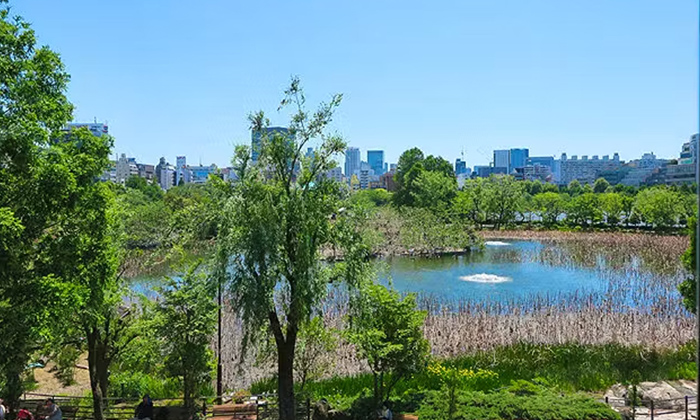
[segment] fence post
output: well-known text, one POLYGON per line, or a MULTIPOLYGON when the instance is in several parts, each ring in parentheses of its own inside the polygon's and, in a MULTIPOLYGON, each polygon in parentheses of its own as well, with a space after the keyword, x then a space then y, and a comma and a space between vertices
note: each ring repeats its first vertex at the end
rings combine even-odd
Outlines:
POLYGON ((605 396, 605 404, 608 405, 609 403, 609 397, 607 396, 605 396))
POLYGON ((310 398, 307 398, 306 402, 307 420, 310 420, 311 418, 311 417, 310 398))
POLYGON ((688 413, 689 415, 688 407, 688 397, 687 394, 684 398, 685 412, 685 420, 688 420, 688 413))
POLYGON ((650 408, 650 412, 651 420, 654 420, 654 402, 655 401, 651 400, 650 408))

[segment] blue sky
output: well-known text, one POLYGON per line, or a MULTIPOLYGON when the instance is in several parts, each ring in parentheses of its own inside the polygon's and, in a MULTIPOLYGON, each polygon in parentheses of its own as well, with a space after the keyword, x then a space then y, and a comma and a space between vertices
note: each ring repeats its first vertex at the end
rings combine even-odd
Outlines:
POLYGON ((469 166, 488 163, 494 148, 529 147, 531 155, 611 154, 617 150, 626 161, 651 150, 661 157, 677 157, 682 143, 698 130, 698 6, 695 0, 598 0, 576 1, 548 0, 416 1, 241 1, 211 0, 196 2, 156 0, 13 0, 13 10, 32 23, 40 42, 59 52, 73 78, 69 90, 77 121, 107 120, 116 141, 116 152, 135 156, 138 161, 156 163, 161 155, 173 163, 176 155, 187 155, 189 163, 228 165, 234 144, 250 142, 246 116, 250 111, 265 110, 275 125, 284 125, 288 116, 276 111, 282 91, 292 75, 300 75, 312 105, 338 91, 345 98, 332 127, 365 153, 367 149, 385 149, 387 161, 395 162, 402 151, 414 146, 452 161, 464 152, 469 166))

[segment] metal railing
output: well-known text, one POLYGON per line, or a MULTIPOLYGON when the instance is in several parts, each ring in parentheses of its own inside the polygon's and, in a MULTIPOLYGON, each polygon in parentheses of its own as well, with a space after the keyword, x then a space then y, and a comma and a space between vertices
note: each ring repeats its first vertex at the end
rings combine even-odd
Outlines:
MULTIPOLYGON (((222 399, 228 403, 221 405, 215 404, 219 397, 207 397, 197 399, 197 412, 205 418, 213 418, 218 414, 229 419, 246 418, 254 414, 257 419, 278 420, 278 407, 274 394, 264 394, 251 397, 245 404, 234 405, 230 404, 230 398, 224 395, 222 399)), ((35 393, 25 393, 20 400, 19 408, 26 408, 36 416, 40 414, 47 398, 52 398, 61 409, 65 420, 94 420, 93 398, 82 396, 65 396, 35 393)), ((103 399, 103 409, 105 420, 130 420, 134 418, 135 408, 142 399, 128 398, 112 398, 103 399)), ((154 420, 167 419, 179 419, 186 420, 189 416, 182 399, 153 399, 154 411, 154 420)), ((297 402, 297 420, 310 420, 312 415, 311 402, 308 398, 297 402)))
MULTIPOLYGON (((684 412, 684 420, 690 420, 690 414, 689 406, 692 404, 697 404, 698 400, 697 396, 685 396, 680 398, 662 399, 639 398, 640 404, 634 404, 635 407, 647 407, 649 411, 649 415, 652 420, 660 416, 684 412), (677 404, 668 404, 670 403, 679 403, 677 404)), ((600 400, 613 408, 631 407, 629 398, 620 397, 612 397, 606 396, 604 399, 600 400)))

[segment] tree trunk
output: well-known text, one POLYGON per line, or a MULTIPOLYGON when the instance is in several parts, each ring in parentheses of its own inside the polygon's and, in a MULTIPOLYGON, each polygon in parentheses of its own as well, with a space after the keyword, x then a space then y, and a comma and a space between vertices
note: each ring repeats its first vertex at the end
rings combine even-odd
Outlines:
POLYGON ((8 406, 10 414, 9 418, 11 418, 19 407, 19 403, 22 395, 23 390, 22 377, 21 379, 22 371, 21 367, 25 366, 26 364, 23 357, 19 356, 16 361, 10 362, 6 378, 5 396, 8 406))
POLYGON ((94 328, 90 328, 87 333, 88 349, 88 362, 90 382, 92 394, 94 420, 104 420, 103 405, 102 407, 103 397, 102 390, 100 383, 99 370, 98 366, 102 365, 100 354, 102 349, 99 331, 94 328))
POLYGON ((184 404, 187 411, 189 415, 193 414, 193 407, 194 405, 192 401, 192 384, 186 368, 185 367, 185 372, 183 376, 184 390, 184 404))
POLYGON ((295 401, 293 383, 293 371, 294 349, 294 343, 288 337, 286 341, 277 345, 278 349, 278 386, 279 408, 279 420, 295 420, 295 401))

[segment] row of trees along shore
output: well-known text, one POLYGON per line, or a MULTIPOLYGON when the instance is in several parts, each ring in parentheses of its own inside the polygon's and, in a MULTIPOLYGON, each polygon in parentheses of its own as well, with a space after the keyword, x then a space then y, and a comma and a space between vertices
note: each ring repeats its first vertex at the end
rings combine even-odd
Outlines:
POLYGON ((359 193, 367 201, 377 204, 391 203, 395 205, 426 208, 451 219, 466 219, 479 228, 487 226, 497 229, 521 224, 543 226, 549 228, 562 226, 646 228, 661 231, 687 226, 688 218, 694 214, 696 206, 695 185, 659 186, 636 188, 619 184, 612 186, 603 178, 597 179, 593 185, 582 185, 576 180, 563 187, 537 181, 518 181, 508 175, 493 175, 488 178, 468 179, 460 189, 450 163, 441 157, 427 156, 417 147, 404 152, 400 157, 394 179, 397 187, 394 193, 364 191, 359 193))

